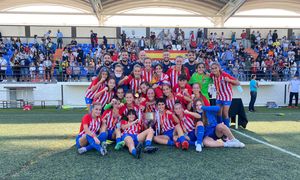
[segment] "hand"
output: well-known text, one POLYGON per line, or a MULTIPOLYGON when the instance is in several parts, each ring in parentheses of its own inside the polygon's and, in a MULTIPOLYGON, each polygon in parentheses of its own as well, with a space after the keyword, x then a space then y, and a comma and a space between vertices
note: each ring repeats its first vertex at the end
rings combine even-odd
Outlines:
POLYGON ((183 92, 183 95, 187 95, 188 94, 188 90, 186 89, 185 89, 181 92, 183 92))
POLYGON ((105 86, 104 91, 108 91, 108 87, 106 87, 105 86))
POLYGON ((185 110, 184 111, 185 114, 189 114, 191 112, 189 111, 187 109, 185 110))
POLYGON ((176 96, 180 97, 184 97, 183 96, 181 93, 177 93, 176 96))
POLYGON ((124 79, 125 80, 129 79, 129 77, 127 76, 125 76, 124 79))
POLYGON ((156 84, 155 84, 151 87, 154 89, 158 87, 160 85, 156 84))
POLYGON ((134 124, 138 123, 139 120, 137 118, 136 120, 131 123, 134 124))
POLYGON ((230 82, 231 80, 227 77, 226 76, 224 80, 227 82, 230 82))
POLYGON ((115 104, 117 101, 114 97, 111 101, 111 104, 115 104))
POLYGON ((96 136, 93 138, 96 144, 100 144, 100 141, 96 136))
POLYGON ((173 114, 170 110, 166 110, 166 114, 173 114))

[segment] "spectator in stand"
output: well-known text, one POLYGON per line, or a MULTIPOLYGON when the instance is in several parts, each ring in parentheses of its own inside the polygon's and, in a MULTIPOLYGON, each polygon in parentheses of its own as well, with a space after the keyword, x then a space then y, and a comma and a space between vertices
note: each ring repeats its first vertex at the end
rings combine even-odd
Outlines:
POLYGON ((56 36, 57 38, 57 47, 58 49, 62 49, 63 41, 63 34, 58 28, 56 36))
POLYGON ((247 39, 247 34, 245 30, 243 30, 241 34, 242 43, 243 47, 247 48, 247 40, 246 37, 247 39))
POLYGON ((144 50, 145 48, 145 41, 144 36, 142 36, 138 43, 138 46, 140 50, 144 50))
POLYGON ((156 48, 155 45, 156 47, 156 43, 155 40, 156 42, 156 37, 155 32, 151 32, 150 35, 150 47, 151 49, 155 49, 156 48))
POLYGON ((121 44, 124 48, 125 44, 125 43, 127 39, 125 31, 123 29, 121 36, 121 44))
POLYGON ((273 44, 275 42, 277 42, 278 37, 277 30, 274 30, 272 37, 273 44))
POLYGON ((96 47, 98 44, 98 42, 97 33, 94 33, 92 29, 90 32, 91 34, 90 35, 91 45, 92 43, 92 48, 96 47))
POLYGON ((46 59, 43 63, 45 70, 45 80, 46 78, 45 82, 51 82, 52 80, 51 72, 52 70, 52 61, 50 60, 50 56, 49 57, 48 55, 46 59))
POLYGON ((107 48, 108 44, 108 40, 107 40, 106 36, 103 36, 103 43, 102 41, 103 46, 107 48))
POLYGON ((79 47, 77 51, 77 55, 76 59, 78 63, 79 66, 82 66, 84 62, 84 53, 81 47, 79 47))
POLYGON ((0 82, 5 82, 7 81, 6 78, 7 62, 6 59, 4 59, 2 54, 0 54, 0 82))
POLYGON ((49 38, 50 38, 51 34, 51 30, 47 30, 49 31, 44 34, 44 38, 45 40, 49 38))

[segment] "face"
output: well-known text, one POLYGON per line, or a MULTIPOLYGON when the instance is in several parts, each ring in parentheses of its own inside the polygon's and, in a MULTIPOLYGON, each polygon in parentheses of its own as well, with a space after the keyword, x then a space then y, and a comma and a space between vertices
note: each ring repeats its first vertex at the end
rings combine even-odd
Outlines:
POLYGON ((101 110, 101 106, 99 105, 95 105, 92 110, 92 116, 93 116, 95 117, 100 116, 101 110))
POLYGON ((134 67, 133 74, 134 72, 134 77, 140 77, 141 75, 141 68, 137 67, 135 69, 134 67))
POLYGON ((200 91, 200 85, 198 84, 194 84, 193 87, 193 94, 198 94, 200 91))
POLYGON ((159 102, 157 105, 159 112, 164 112, 165 108, 165 103, 159 102))
POLYGON ((133 95, 130 93, 128 95, 127 93, 125 97, 126 101, 127 104, 132 104, 132 103, 134 99, 133 95))
POLYGON ((205 70, 205 68, 204 64, 200 64, 197 69, 197 71, 199 74, 203 74, 205 70))
POLYGON ((128 116, 129 123, 130 122, 131 122, 135 120, 136 118, 137 117, 133 114, 131 112, 128 116))
POLYGON ((111 57, 109 55, 105 55, 104 58, 104 62, 107 66, 108 65, 111 63, 111 57))
POLYGON ((175 114, 177 115, 181 115, 183 113, 183 109, 181 105, 182 104, 175 104, 174 109, 175 114))
POLYGON ((150 101, 155 100, 155 93, 153 89, 149 89, 147 92, 147 96, 150 101))
POLYGON ((186 86, 187 82, 187 80, 179 80, 178 83, 179 87, 184 88, 186 86))
POLYGON ((196 110, 199 111, 203 111, 201 110, 202 106, 202 102, 201 101, 197 101, 195 105, 196 105, 196 110))
POLYGON ((164 85, 162 89, 163 90, 163 94, 168 97, 171 93, 171 88, 169 86, 165 85, 164 85))
POLYGON ((122 89, 118 89, 117 92, 117 96, 119 99, 123 99, 124 97, 124 90, 122 89))
POLYGON ((161 75, 162 73, 162 67, 160 66, 156 66, 155 71, 156 74, 161 75))
POLYGON ((175 62, 176 66, 182 66, 183 62, 183 58, 176 58, 175 62))
POLYGON ((164 51, 163 56, 164 61, 169 61, 170 53, 169 52, 165 52, 164 51))
POLYGON ((102 78, 107 79, 108 77, 108 73, 106 72, 102 72, 101 75, 102 78))
POLYGON ((120 101, 119 100, 115 101, 112 105, 113 105, 113 108, 118 109, 119 109, 120 105, 120 101))
POLYGON ((190 52, 189 54, 188 52, 188 58, 190 62, 194 62, 195 60, 195 54, 190 52))
POLYGON ((126 52, 122 52, 121 57, 122 57, 122 61, 127 61, 128 59, 128 53, 126 52))
POLYGON ((116 81, 114 79, 110 79, 108 82, 108 87, 111 89, 115 88, 116 84, 116 81))
POLYGON ((151 69, 151 63, 152 63, 151 59, 145 59, 144 64, 145 68, 147 69, 151 69))
POLYGON ((211 66, 211 72, 214 74, 218 74, 220 70, 218 66, 219 65, 215 65, 215 64, 211 66))
POLYGON ((140 86, 142 92, 145 93, 146 93, 148 88, 147 85, 143 84, 140 86))
POLYGON ((143 60, 142 61, 144 60, 146 56, 146 52, 144 51, 140 51, 139 56, 139 60, 143 60))
POLYGON ((115 76, 118 78, 122 76, 123 75, 123 71, 121 67, 116 67, 114 71, 115 76))

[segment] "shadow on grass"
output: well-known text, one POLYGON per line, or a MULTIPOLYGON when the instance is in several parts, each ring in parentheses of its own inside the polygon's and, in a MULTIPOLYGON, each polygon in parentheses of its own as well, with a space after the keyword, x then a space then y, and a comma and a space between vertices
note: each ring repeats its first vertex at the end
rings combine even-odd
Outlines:
POLYGON ((0 136, 0 141, 17 140, 21 141, 26 140, 54 140, 56 139, 60 140, 61 138, 61 140, 68 139, 74 139, 74 143, 75 141, 76 135, 72 135, 68 134, 70 135, 43 135, 37 136, 39 135, 31 136, 0 136))

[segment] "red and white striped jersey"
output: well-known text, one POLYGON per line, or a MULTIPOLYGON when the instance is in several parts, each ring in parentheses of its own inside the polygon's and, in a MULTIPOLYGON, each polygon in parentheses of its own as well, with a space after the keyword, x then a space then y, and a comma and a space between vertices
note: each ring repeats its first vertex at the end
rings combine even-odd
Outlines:
POLYGON ((100 89, 102 85, 103 86, 101 83, 100 87, 99 85, 95 91, 92 91, 91 88, 99 82, 99 79, 97 78, 94 80, 93 80, 86 91, 85 97, 91 99, 93 99, 94 95, 99 89, 99 87, 100 89))
MULTIPOLYGON (((130 134, 139 134, 140 130, 140 125, 141 124, 138 123, 134 124, 125 129, 124 129, 122 133, 125 134, 125 133, 130 134)), ((121 125, 125 125, 128 124, 128 121, 122 120, 121 121, 121 125)))
POLYGON ((175 123, 172 115, 170 114, 168 114, 164 112, 161 116, 160 114, 160 121, 162 132, 165 132, 171 130, 175 128, 175 123))
MULTIPOLYGON (((114 96, 114 92, 112 91, 104 91, 99 97, 93 100, 93 102, 100 102, 100 103, 102 106, 103 107, 108 103, 111 101, 114 96)), ((103 87, 99 89, 98 92, 102 91, 105 87, 103 87)))
POLYGON ((173 98, 167 98, 166 101, 166 105, 169 110, 173 111, 174 109, 175 102, 177 99, 176 95, 175 97, 174 95, 173 98))
MULTIPOLYGON (((166 74, 169 76, 171 84, 171 87, 174 88, 177 83, 178 85, 178 78, 181 73, 181 71, 176 71, 175 68, 170 68, 167 72, 166 74)), ((187 81, 188 80, 190 79, 189 70, 185 67, 184 66, 185 73, 187 77, 187 81)))
POLYGON ((142 71, 142 79, 145 81, 150 83, 152 79, 153 72, 152 68, 149 72, 144 69, 142 71))
POLYGON ((80 128, 79 135, 81 135, 86 134, 84 130, 84 125, 87 124, 90 131, 95 134, 98 134, 101 124, 100 116, 95 119, 92 118, 91 114, 87 114, 83 116, 80 128))
POLYGON ((233 95, 232 90, 232 86, 230 82, 225 81, 225 77, 227 77, 232 80, 236 80, 235 78, 224 72, 221 72, 220 76, 218 77, 211 73, 210 77, 211 76, 214 82, 215 87, 217 92, 217 96, 216 98, 217 100, 228 101, 232 101, 232 97, 233 95))
POLYGON ((128 112, 129 109, 134 109, 136 112, 137 114, 139 110, 139 107, 137 105, 133 104, 133 108, 128 108, 127 104, 124 105, 119 108, 119 114, 126 116, 128 112))
POLYGON ((184 94, 183 90, 180 88, 178 84, 174 86, 173 91, 173 92, 178 93, 182 93, 180 94, 191 96, 192 94, 192 87, 188 84, 185 85, 185 89, 187 89, 187 93, 189 94, 184 94))
POLYGON ((145 112, 155 112, 156 108, 156 103, 150 103, 152 104, 146 102, 149 102, 147 99, 146 100, 141 102, 140 105, 145 107, 144 113, 145 112))
POLYGON ((185 129, 186 129, 188 133, 194 130, 195 128, 195 124, 194 119, 191 115, 187 114, 184 114, 183 120, 182 118, 180 121, 180 123, 182 128, 185 127, 185 129))
POLYGON ((119 117, 114 117, 113 115, 113 111, 114 110, 110 109, 105 111, 104 112, 101 118, 103 122, 105 120, 106 120, 107 129, 110 130, 116 129, 115 128, 116 124, 120 121, 121 117, 121 115, 117 116, 119 117), (106 119, 104 119, 105 117, 106 119))
POLYGON ((131 75, 129 75, 127 80, 124 81, 125 86, 126 85, 129 85, 129 89, 130 89, 134 92, 138 92, 141 82, 142 84, 143 78, 137 79, 136 79, 131 75))

